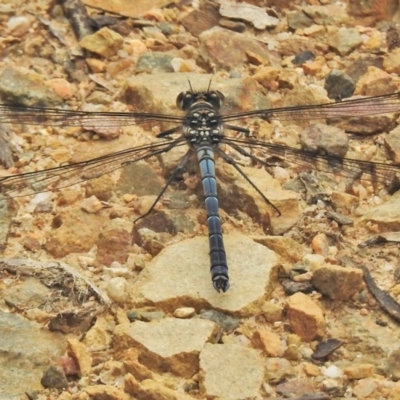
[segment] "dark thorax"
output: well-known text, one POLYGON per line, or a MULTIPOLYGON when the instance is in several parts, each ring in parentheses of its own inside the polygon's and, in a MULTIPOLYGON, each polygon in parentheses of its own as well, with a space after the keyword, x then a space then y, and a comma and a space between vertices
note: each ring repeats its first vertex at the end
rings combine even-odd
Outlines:
POLYGON ((217 145, 223 136, 223 127, 219 111, 224 97, 222 93, 218 91, 198 92, 200 93, 186 92, 182 92, 177 99, 177 106, 187 113, 183 123, 183 133, 189 144, 192 146, 204 144, 217 145))

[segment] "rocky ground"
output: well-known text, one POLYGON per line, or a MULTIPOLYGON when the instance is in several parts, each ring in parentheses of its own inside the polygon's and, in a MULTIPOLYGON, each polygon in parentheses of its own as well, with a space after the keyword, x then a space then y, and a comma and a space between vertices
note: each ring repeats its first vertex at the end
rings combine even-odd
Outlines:
MULTIPOLYGON (((168 153, 58 191, 0 201, 1 208, 0 399, 116 400, 121 399, 400 399, 400 358, 397 302, 400 292, 397 232, 400 228, 400 198, 366 175, 361 181, 348 180, 322 162, 287 165, 267 171, 241 155, 230 154, 254 183, 281 212, 280 217, 231 166, 217 159, 218 191, 232 287, 224 294, 216 293, 210 279, 206 219, 195 161, 172 183, 149 217, 132 222, 149 209, 187 148, 181 146, 168 153), (362 265, 367 267, 379 288, 388 291, 393 300, 376 300, 365 283, 362 265), (380 307, 383 302, 392 313, 393 319, 380 307)), ((242 3, 197 1, 84 1, 95 25, 80 24, 76 10, 68 21, 60 4, 42 0, 23 3, 12 0, 0 3, 0 96, 5 103, 96 111, 139 111, 180 115, 174 104, 178 92, 212 88, 225 93, 225 112, 325 103, 357 95, 378 95, 400 91, 400 40, 396 25, 399 18, 397 1, 317 1, 255 0, 242 3)), ((165 123, 115 128, 99 124, 82 126, 0 125, 1 177, 52 168, 155 142, 157 133, 172 126, 165 123)), ((274 143, 376 162, 399 162, 400 137, 395 114, 328 121, 243 121, 255 137, 274 143)), ((264 159, 269 154, 258 149, 257 156, 264 159)), ((5 121, 6 111, 1 108, 0 121, 5 121)))

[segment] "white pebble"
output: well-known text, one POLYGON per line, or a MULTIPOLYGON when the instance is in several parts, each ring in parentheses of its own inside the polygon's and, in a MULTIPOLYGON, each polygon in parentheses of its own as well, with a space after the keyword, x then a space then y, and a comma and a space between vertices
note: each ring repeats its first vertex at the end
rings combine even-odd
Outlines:
POLYGON ((113 277, 115 278, 111 278, 107 285, 106 290, 108 295, 113 301, 120 302, 126 301, 128 296, 128 283, 126 279, 122 277, 113 277))
POLYGON ((92 196, 89 198, 84 199, 81 203, 81 208, 88 213, 96 213, 102 209, 103 205, 100 200, 98 200, 96 196, 92 196))
POLYGON ((283 182, 287 181, 290 177, 289 171, 286 169, 278 166, 273 169, 274 177, 276 179, 281 182, 283 182))
POLYGON ((11 31, 21 26, 22 25, 26 25, 24 24, 28 23, 28 18, 24 16, 20 16, 18 17, 12 17, 8 20, 7 24, 7 28, 11 31))
POLYGON ((40 203, 50 201, 53 195, 53 193, 51 192, 42 192, 44 193, 39 193, 34 196, 31 200, 29 204, 33 206, 37 206, 40 203))
POLYGON ((175 318, 182 318, 182 319, 186 318, 190 318, 195 315, 196 312, 194 308, 190 307, 183 307, 176 309, 173 314, 175 318))
POLYGON ((324 365, 321 369, 322 374, 327 377, 330 378, 337 378, 341 377, 343 373, 341 369, 334 365, 330 365, 329 367, 324 367, 324 365))

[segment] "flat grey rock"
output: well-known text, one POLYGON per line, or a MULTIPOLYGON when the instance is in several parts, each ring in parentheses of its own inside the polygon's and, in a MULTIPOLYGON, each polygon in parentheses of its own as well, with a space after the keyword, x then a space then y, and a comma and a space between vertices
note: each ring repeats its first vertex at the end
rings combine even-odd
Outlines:
POLYGON ((257 398, 262 383, 264 379, 264 367, 265 361, 257 350, 234 344, 215 344, 207 343, 200 355, 200 365, 201 383, 200 390, 202 394, 207 394, 207 397, 213 398, 217 397, 229 400, 257 398), (221 368, 222 364, 225 367, 221 368))
POLYGON ((147 265, 132 289, 132 300, 135 305, 152 304, 171 312, 179 305, 191 306, 199 310, 203 308, 211 308, 222 311, 239 313, 237 315, 254 315, 269 294, 271 289, 276 283, 273 278, 278 262, 276 254, 264 246, 254 242, 251 238, 243 235, 228 235, 224 237, 228 261, 231 287, 226 293, 217 293, 211 283, 208 237, 204 236, 186 240, 170 246, 165 249, 147 265))
POLYGON ((64 337, 58 333, 50 332, 37 323, 15 314, 4 312, 0 312, 0 335, 1 339, 0 354, 0 399, 16 400, 20 399, 24 392, 29 391, 42 389, 41 380, 44 371, 48 366, 57 364, 60 357, 65 353, 66 347, 66 343, 64 337))
POLYGON ((214 323, 208 320, 200 319, 191 319, 185 320, 174 318, 165 318, 159 321, 147 322, 137 321, 128 325, 122 324, 115 329, 115 338, 119 350, 133 347, 139 349, 141 362, 146 365, 149 369, 161 372, 166 370, 178 376, 182 376, 186 378, 191 378, 199 370, 199 356, 206 343, 214 339, 219 327, 214 323))

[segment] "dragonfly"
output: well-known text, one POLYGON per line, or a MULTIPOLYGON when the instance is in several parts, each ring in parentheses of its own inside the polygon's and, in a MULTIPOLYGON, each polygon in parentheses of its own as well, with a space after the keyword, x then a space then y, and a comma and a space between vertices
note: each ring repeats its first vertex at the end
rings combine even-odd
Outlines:
POLYGON ((229 148, 267 167, 272 166, 267 158, 261 158, 247 149, 260 150, 271 156, 313 171, 317 164, 320 171, 330 173, 335 169, 341 176, 354 178, 359 176, 377 183, 386 184, 392 180, 400 170, 398 166, 388 163, 372 162, 317 153, 261 140, 251 137, 249 129, 241 125, 231 125, 232 122, 258 118, 269 120, 275 119, 280 121, 329 119, 343 117, 352 117, 391 113, 400 113, 400 93, 352 99, 340 102, 311 105, 254 110, 224 114, 221 110, 225 96, 218 90, 197 91, 192 89, 182 92, 177 96, 176 104, 183 111, 182 115, 164 114, 140 112, 93 112, 4 104, 0 104, 0 123, 58 126, 82 126, 86 128, 119 127, 147 123, 160 124, 165 122, 174 123, 174 127, 158 133, 156 142, 123 150, 85 161, 43 170, 7 176, 0 178, 0 191, 7 197, 27 196, 46 191, 58 190, 106 174, 130 164, 166 153, 176 147, 185 145, 188 149, 147 214, 150 213, 169 185, 184 168, 190 156, 196 154, 203 188, 207 218, 210 258, 210 268, 213 287, 219 292, 225 292, 230 288, 227 257, 224 245, 219 208, 215 167, 215 159, 216 155, 232 165, 243 177, 273 209, 279 215, 279 211, 257 187, 228 153, 225 149, 229 148), (235 132, 229 136, 227 132, 235 132))

